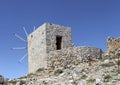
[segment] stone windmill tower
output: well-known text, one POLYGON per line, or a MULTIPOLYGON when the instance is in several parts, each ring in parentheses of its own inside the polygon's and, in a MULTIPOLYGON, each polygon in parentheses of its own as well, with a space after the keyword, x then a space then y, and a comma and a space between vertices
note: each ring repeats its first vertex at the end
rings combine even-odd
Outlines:
POLYGON ((71 28, 67 27, 65 27, 53 24, 45 23, 41 26, 37 28, 39 29, 37 29, 32 33, 28 36, 28 61, 29 69, 29 73, 34 73, 37 69, 42 68, 47 68, 47 63, 46 58, 47 58, 46 54, 47 54, 51 51, 59 50, 63 48, 67 48, 72 46, 71 30, 71 28))

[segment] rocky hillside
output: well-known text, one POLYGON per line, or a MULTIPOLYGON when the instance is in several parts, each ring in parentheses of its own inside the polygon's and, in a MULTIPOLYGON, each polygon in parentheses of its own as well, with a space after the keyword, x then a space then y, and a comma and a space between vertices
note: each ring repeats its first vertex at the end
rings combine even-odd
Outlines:
POLYGON ((83 49, 84 48, 78 48, 74 47, 72 48, 64 49, 61 51, 56 52, 58 53, 53 53, 53 52, 49 55, 48 56, 49 61, 50 59, 49 66, 47 69, 38 69, 35 73, 31 73, 27 75, 17 79, 7 81, 8 85, 45 85, 120 85, 120 74, 118 65, 120 62, 118 59, 119 56, 116 56, 116 54, 112 54, 112 55, 107 54, 107 56, 103 54, 101 54, 101 56, 96 55, 96 52, 91 48, 87 47, 87 48, 91 49, 86 51, 86 46, 84 50, 84 52, 83 49), (80 55, 79 52, 82 51, 83 51, 82 54, 83 54, 82 56, 80 52, 80 55), (89 54, 88 55, 84 55, 85 54, 89 54), (79 53, 79 56, 78 55, 79 53), (95 55, 97 56, 94 56, 95 55))

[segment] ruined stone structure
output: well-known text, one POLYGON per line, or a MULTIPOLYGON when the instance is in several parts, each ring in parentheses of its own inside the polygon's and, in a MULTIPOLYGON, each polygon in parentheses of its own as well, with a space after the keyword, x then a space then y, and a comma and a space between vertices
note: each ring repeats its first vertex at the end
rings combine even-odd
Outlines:
POLYGON ((94 60, 101 59, 101 55, 102 53, 101 49, 92 47, 84 46, 80 47, 76 47, 72 45, 71 30, 71 28, 57 25, 53 24, 45 23, 28 36, 28 56, 29 73, 33 73, 39 69, 40 68, 47 68, 51 67, 52 69, 52 66, 55 62, 56 67, 61 67, 61 65, 66 67, 69 64, 73 62, 70 62, 76 58, 80 61, 78 62, 88 62, 90 60, 94 60), (60 63, 59 61, 60 58, 60 63))
POLYGON ((107 51, 109 54, 110 50, 112 52, 119 48, 120 48, 120 38, 111 38, 111 37, 107 39, 107 51))
POLYGON ((35 72, 37 69, 42 68, 47 68, 46 54, 47 54, 51 51, 59 50, 65 48, 71 47, 72 45, 71 32, 71 28, 67 27, 65 27, 53 24, 44 23, 42 26, 38 27, 38 29, 37 29, 32 33, 28 36, 28 54, 29 58, 28 56, 29 73, 35 72))
POLYGON ((88 63, 89 61, 91 62, 95 62, 102 58, 101 53, 102 55, 102 50, 98 48, 93 47, 83 46, 79 47, 73 46, 74 47, 63 48, 65 49, 55 51, 51 51, 47 56, 48 56, 47 59, 47 66, 48 68, 57 69, 67 69, 65 68, 71 69, 71 68, 75 66, 73 65, 77 65, 81 63, 88 63))

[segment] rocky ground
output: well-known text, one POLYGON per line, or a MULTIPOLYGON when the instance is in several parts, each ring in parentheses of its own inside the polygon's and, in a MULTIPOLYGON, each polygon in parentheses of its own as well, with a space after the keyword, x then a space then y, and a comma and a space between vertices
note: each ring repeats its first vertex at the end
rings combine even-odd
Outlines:
MULTIPOLYGON (((44 69, 39 69, 35 72, 37 73, 32 73, 17 79, 9 80, 7 82, 8 85, 120 85, 120 73, 118 69, 119 69, 118 64, 120 64, 120 60, 118 60, 118 57, 105 56, 104 54, 102 57, 102 59, 98 60, 92 60, 84 62, 82 62, 79 60, 81 59, 76 56, 75 55, 73 51, 69 51, 71 52, 66 52, 66 54, 62 55, 62 57, 57 55, 52 58, 53 57, 49 57, 52 61, 52 65, 50 65, 50 68, 44 69), (62 63, 63 61, 63 65, 62 63)), ((116 55, 111 55, 114 56, 116 55)))

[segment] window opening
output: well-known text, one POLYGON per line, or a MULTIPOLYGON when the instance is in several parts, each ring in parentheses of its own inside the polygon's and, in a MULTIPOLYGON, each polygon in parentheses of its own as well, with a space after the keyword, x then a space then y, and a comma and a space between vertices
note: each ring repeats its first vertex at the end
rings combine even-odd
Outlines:
POLYGON ((57 36, 56 39, 56 49, 59 50, 61 49, 62 45, 62 37, 61 36, 57 36))

